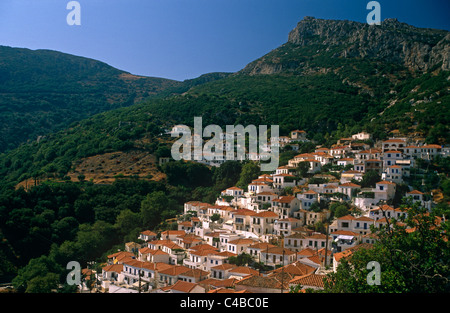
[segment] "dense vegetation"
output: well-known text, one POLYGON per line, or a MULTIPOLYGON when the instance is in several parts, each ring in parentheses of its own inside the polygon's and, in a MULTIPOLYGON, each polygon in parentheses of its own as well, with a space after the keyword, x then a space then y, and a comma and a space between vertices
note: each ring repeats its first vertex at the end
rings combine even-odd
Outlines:
POLYGON ((10 150, 27 141, 36 141, 39 137, 66 128, 73 123, 79 121, 95 114, 122 107, 130 106, 166 89, 181 86, 181 82, 165 79, 134 76, 114 68, 102 62, 48 50, 30 50, 0 46, 0 153, 10 150))
MULTIPOLYGON (((76 260, 85 266, 88 261, 101 260, 105 253, 115 246, 130 241, 136 241, 140 231, 149 229, 157 232, 177 225, 165 222, 182 212, 184 201, 195 200, 213 203, 222 190, 242 180, 255 179, 260 172, 253 172, 250 177, 248 171, 240 171, 244 167, 258 167, 252 163, 242 164, 236 161, 228 161, 218 168, 209 168, 201 164, 190 162, 171 162, 162 167, 171 183, 139 180, 135 179, 117 179, 112 185, 98 185, 87 181, 79 182, 57 182, 47 181, 28 190, 22 188, 4 191, 0 197, 0 258, 2 265, 0 272, 1 280, 7 280, 27 270, 27 265, 32 266, 33 262, 41 262, 33 259, 43 259, 58 264, 59 268, 71 260, 76 260), (193 179, 182 180, 185 174, 193 179)), ((58 274, 62 280, 65 272, 62 267, 59 271, 53 270, 48 272, 58 274)))
POLYGON ((449 223, 440 220, 441 216, 439 211, 429 211, 416 205, 401 206, 405 209, 408 208, 408 218, 399 220, 391 219, 391 225, 387 225, 381 229, 373 230, 380 239, 373 246, 362 248, 354 252, 350 258, 342 261, 335 273, 329 274, 329 279, 326 279, 324 292, 367 293, 374 293, 378 292, 387 293, 435 293, 450 292, 450 252, 448 231, 449 223), (368 268, 369 262, 378 262, 381 266, 379 284, 367 284, 368 279, 373 279, 372 268, 368 268), (411 227, 414 231, 407 231, 406 227, 411 227))
MULTIPOLYGON (((159 79, 134 77, 99 62, 48 51, 35 51, 0 47, 0 140, 0 225, 0 276, 5 281, 15 277, 14 284, 21 291, 47 290, 57 282, 65 279, 65 263, 74 259, 85 265, 88 260, 103 260, 105 252, 126 241, 135 240, 139 231, 146 229, 158 230, 173 227, 165 221, 180 213, 184 202, 194 200, 213 203, 222 190, 235 185, 245 188, 259 173, 258 167, 251 163, 226 162, 220 168, 211 168, 195 163, 171 162, 159 167, 167 178, 161 182, 133 179, 117 179, 112 185, 96 185, 88 181, 71 182, 67 174, 81 158, 117 151, 137 150, 158 156, 167 156, 170 137, 162 134, 174 124, 192 125, 195 116, 203 116, 203 126, 211 124, 279 125, 283 136, 295 129, 305 129, 313 143, 301 145, 299 152, 285 150, 280 156, 280 166, 297 154, 311 151, 317 143, 329 146, 338 139, 366 129, 376 140, 387 138, 394 129, 404 135, 416 132, 430 143, 449 143, 450 123, 449 72, 435 69, 426 73, 412 71, 397 63, 380 61, 374 58, 339 58, 345 45, 330 48, 316 42, 310 45, 298 46, 289 43, 271 52, 264 62, 276 59, 282 70, 275 74, 251 75, 246 70, 236 73, 211 73, 182 83, 159 79), (31 178, 37 185, 27 190, 16 187, 18 183, 31 178)), ((419 165, 408 183, 418 188, 442 188, 445 203, 449 199, 450 187, 449 179, 442 175, 433 174, 434 170, 448 174, 448 158, 419 165)), ((352 210, 348 205, 337 205, 329 208, 335 216, 343 216, 352 210)), ((363 186, 372 186, 377 177, 366 175, 363 186)))

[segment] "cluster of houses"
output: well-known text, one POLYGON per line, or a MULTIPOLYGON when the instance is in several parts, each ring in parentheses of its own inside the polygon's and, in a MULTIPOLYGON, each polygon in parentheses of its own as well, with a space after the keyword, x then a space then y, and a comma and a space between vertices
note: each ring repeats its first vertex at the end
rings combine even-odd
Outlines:
MULTIPOLYGON (((412 143, 406 138, 392 138, 370 146, 365 142, 371 135, 363 132, 340 140, 330 148, 317 147, 314 152, 299 154, 272 173, 259 176, 249 184, 246 190, 235 186, 224 189, 214 204, 198 201, 191 201, 184 204, 184 213, 178 217, 177 230, 167 230, 157 234, 149 230, 141 232, 139 239, 141 243, 128 243, 123 250, 108 256, 108 263, 97 276, 101 282, 101 289, 110 292, 199 293, 288 292, 290 288, 301 284, 302 288, 323 289, 327 272, 336 270, 341 259, 349 256, 356 250, 373 244, 378 239, 371 231, 371 227, 379 228, 389 223, 391 219, 406 216, 407 212, 389 205, 396 192, 396 188, 409 174, 417 159, 421 158, 429 160, 439 156, 448 156, 448 151, 440 146, 412 143), (323 203, 347 202, 360 213, 333 218, 328 205, 323 209, 316 209, 323 203), (369 170, 376 170, 382 178, 373 188, 362 188, 358 183, 369 170), (306 163, 309 175, 317 180, 298 178, 296 171, 300 163, 306 163), (321 174, 321 168, 328 165, 338 166, 340 176, 321 174), (244 254, 253 260, 242 265, 235 261, 244 254), (326 230, 318 231, 314 227, 319 222, 325 223, 326 230)), ((411 190, 404 195, 428 208, 433 206, 432 198, 417 190, 411 190)), ((290 138, 280 138, 283 145, 300 140, 307 140, 304 131, 293 131, 290 138)))

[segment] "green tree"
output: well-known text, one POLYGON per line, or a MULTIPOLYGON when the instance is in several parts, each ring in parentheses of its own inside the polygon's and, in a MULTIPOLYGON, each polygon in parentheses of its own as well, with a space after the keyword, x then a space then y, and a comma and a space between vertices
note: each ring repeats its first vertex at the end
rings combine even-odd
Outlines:
POLYGON ((65 270, 50 257, 44 255, 38 258, 31 259, 27 265, 19 270, 17 276, 12 281, 14 288, 19 292, 50 292, 50 290, 56 288, 59 281, 59 275, 65 270), (41 291, 37 288, 43 288, 41 291))
POLYGON ((142 220, 142 224, 147 228, 152 229, 162 221, 161 214, 166 210, 169 200, 167 196, 161 191, 156 191, 147 195, 145 199, 141 202, 141 213, 140 213, 142 220))
POLYGON ((210 218, 213 223, 219 220, 220 220, 221 217, 220 214, 216 213, 214 213, 210 218))
POLYGON ((27 287, 25 291, 27 293, 52 293, 50 292, 55 291, 58 289, 59 281, 59 275, 55 273, 48 273, 44 276, 37 276, 33 278, 27 283, 27 287))
POLYGON ((310 166, 309 162, 299 162, 296 168, 297 175, 298 175, 304 178, 305 177, 306 177, 310 168, 310 166))
POLYGON ((140 214, 139 213, 135 213, 128 209, 127 209, 120 212, 116 219, 115 227, 117 228, 118 232, 122 235, 126 235, 131 232, 140 227, 142 222, 142 219, 140 214))
POLYGON ((376 183, 381 181, 381 177, 378 173, 378 172, 373 170, 369 170, 364 174, 360 184, 362 188, 374 188, 376 183))
POLYGON ((243 165, 239 180, 236 185, 241 188, 245 190, 247 189, 248 184, 250 184, 252 180, 256 179, 260 174, 260 168, 256 163, 252 162, 248 162, 243 165))
POLYGON ((253 263, 254 261, 253 257, 249 254, 245 253, 242 253, 236 256, 232 256, 228 258, 229 263, 232 264, 239 266, 245 266, 245 265, 253 263))
POLYGON ((438 216, 417 204, 409 204, 402 207, 408 214, 406 219, 398 221, 394 219, 390 219, 390 224, 378 230, 373 229, 380 240, 372 246, 363 247, 353 253, 349 259, 345 259, 339 264, 337 271, 328 275, 329 280, 325 282, 325 292, 348 292, 352 293, 371 292, 394 292, 427 293, 450 292, 450 247, 448 239, 449 222, 441 222, 438 216), (366 266, 373 261, 378 262, 381 268, 380 279, 380 284, 368 285, 367 278, 372 269, 366 266))
POLYGON ((338 218, 345 216, 349 214, 349 210, 347 205, 343 204, 336 207, 334 215, 337 219, 338 218))

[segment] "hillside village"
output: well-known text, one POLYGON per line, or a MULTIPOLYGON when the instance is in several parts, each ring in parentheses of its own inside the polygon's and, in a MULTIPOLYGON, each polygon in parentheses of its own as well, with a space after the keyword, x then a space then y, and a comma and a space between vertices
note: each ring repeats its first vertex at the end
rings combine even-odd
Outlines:
MULTIPOLYGON (((97 278, 96 291, 113 293, 126 292, 179 293, 272 293, 289 292, 290 288, 299 285, 304 289, 324 289, 323 279, 328 272, 335 271, 340 261, 351 255, 353 251, 373 244, 378 238, 370 231, 372 226, 377 228, 388 223, 390 219, 405 216, 408 212, 392 204, 398 187, 410 176, 419 159, 432 160, 438 156, 447 157, 450 149, 433 144, 428 144, 409 138, 395 137, 369 145, 371 134, 363 132, 354 135, 350 138, 342 138, 330 148, 317 146, 314 152, 298 154, 274 172, 261 175, 252 181, 245 190, 236 186, 230 186, 224 190, 214 203, 203 203, 199 201, 190 201, 184 204, 184 211, 177 219, 177 230, 166 230, 157 234, 150 230, 142 231, 136 241, 127 243, 124 249, 108 256, 108 264, 102 268, 102 273, 95 273, 97 278), (381 178, 370 188, 361 185, 366 173, 375 171, 381 178), (301 164, 307 174, 301 177, 297 174, 301 164), (333 175, 321 173, 323 168, 328 168, 333 175)), ((435 194, 429 194, 410 188, 400 194, 429 209, 435 204, 435 194)), ((289 144, 292 150, 298 149, 298 143, 307 141, 305 131, 295 130, 287 137, 279 137, 280 149, 289 144)), ((84 274, 94 273, 85 268, 84 274)))

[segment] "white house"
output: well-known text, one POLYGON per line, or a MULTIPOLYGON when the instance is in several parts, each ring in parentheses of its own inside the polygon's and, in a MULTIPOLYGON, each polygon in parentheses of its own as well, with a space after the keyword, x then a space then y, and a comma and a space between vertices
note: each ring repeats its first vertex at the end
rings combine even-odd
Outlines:
POLYGON ((314 203, 318 201, 319 201, 319 193, 311 189, 302 193, 298 193, 296 196, 301 202, 301 206, 304 210, 308 210, 312 205, 314 203))
POLYGON ((292 217, 294 212, 298 211, 300 208, 300 200, 294 196, 282 196, 272 201, 272 211, 279 215, 280 218, 283 218, 292 217))
POLYGON ((385 168, 385 172, 383 172, 381 177, 383 180, 390 181, 395 183, 400 184, 403 182, 403 169, 401 166, 397 165, 390 165, 385 168))
POLYGON ((431 208, 432 201, 430 200, 425 200, 424 195, 425 197, 425 194, 417 190, 412 190, 414 191, 407 192, 405 195, 406 198, 411 198, 413 203, 418 202, 420 203, 420 206, 424 207, 430 210, 431 208))
POLYGON ((353 137, 350 137, 354 140, 360 140, 362 141, 371 139, 371 135, 370 134, 363 131, 363 132, 358 133, 351 136, 353 137))
POLYGON ((288 218, 280 219, 279 219, 275 221, 274 228, 275 234, 279 236, 288 236, 292 234, 292 229, 302 226, 303 222, 299 219, 291 217, 288 218))
POLYGON ((267 234, 273 234, 274 232, 274 227, 276 219, 278 219, 278 214, 272 211, 262 211, 253 215, 252 216, 251 227, 252 227, 251 231, 257 235, 260 236, 267 234))

